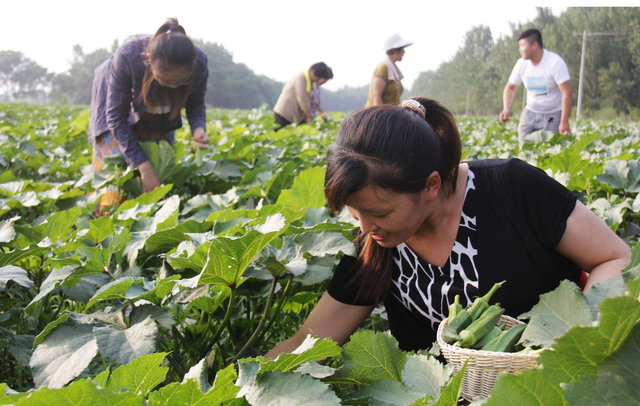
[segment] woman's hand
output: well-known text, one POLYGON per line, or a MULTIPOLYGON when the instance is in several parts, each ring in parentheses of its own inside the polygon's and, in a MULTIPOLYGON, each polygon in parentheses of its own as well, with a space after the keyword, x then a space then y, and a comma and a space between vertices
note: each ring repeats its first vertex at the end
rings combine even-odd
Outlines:
POLYGON ((264 357, 274 359, 281 353, 289 353, 295 350, 306 338, 308 334, 317 336, 321 339, 328 337, 340 345, 342 345, 348 341, 351 336, 372 312, 375 306, 360 306, 344 304, 333 299, 329 294, 325 292, 312 311, 300 329, 295 335, 279 344, 271 350, 264 357))
POLYGON ((205 130, 203 128, 199 127, 195 128, 192 134, 192 139, 196 147, 200 148, 201 149, 207 149, 209 146, 209 138, 206 134, 205 130))
POLYGON ((145 161, 137 167, 140 173, 143 191, 144 193, 148 193, 152 191, 156 188, 160 186, 160 181, 153 168, 149 161, 145 161))

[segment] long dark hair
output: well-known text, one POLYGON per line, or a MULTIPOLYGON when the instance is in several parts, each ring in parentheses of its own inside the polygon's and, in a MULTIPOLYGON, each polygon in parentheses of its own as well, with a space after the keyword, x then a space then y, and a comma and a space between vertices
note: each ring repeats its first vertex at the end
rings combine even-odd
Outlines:
MULTIPOLYGON (((426 110, 425 120, 416 112, 407 108, 389 105, 377 106, 357 112, 342 124, 335 143, 330 146, 327 159, 327 169, 324 188, 329 207, 334 213, 342 210, 349 196, 369 185, 398 193, 417 194, 424 190, 429 175, 437 171, 441 179, 442 191, 447 195, 455 192, 461 153, 461 140, 454 118, 450 111, 436 101, 420 97, 414 97, 426 110)), ((357 298, 380 301, 388 291, 393 265, 393 250, 382 247, 367 234, 361 234, 355 242, 359 253, 350 284, 357 280, 360 286, 357 298)))
MULTIPOLYGON (((168 20, 159 28, 148 44, 147 51, 149 55, 142 86, 142 98, 148 109, 152 108, 154 92, 153 84, 154 80, 152 69, 165 70, 180 68, 193 72, 196 66, 196 49, 192 41, 188 38, 184 29, 175 18, 168 20)), ((173 94, 173 107, 169 118, 174 119, 180 115, 182 109, 186 103, 191 89, 191 82, 187 85, 179 86, 173 94)), ((172 93, 165 89, 160 89, 156 91, 167 93, 166 97, 172 93)))

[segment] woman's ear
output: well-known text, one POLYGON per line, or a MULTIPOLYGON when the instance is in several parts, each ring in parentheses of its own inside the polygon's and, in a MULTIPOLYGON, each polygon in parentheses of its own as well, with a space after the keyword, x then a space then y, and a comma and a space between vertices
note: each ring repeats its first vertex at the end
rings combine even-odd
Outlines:
POLYGON ((422 193, 423 197, 426 201, 431 201, 435 199, 438 195, 441 188, 441 179, 439 174, 436 170, 430 174, 428 178, 424 189, 422 193))

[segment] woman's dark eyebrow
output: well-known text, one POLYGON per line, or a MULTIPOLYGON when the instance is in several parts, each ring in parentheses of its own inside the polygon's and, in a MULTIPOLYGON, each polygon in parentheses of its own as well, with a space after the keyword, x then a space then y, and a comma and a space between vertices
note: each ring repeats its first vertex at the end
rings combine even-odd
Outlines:
POLYGON ((386 208, 381 209, 369 208, 364 208, 359 211, 361 211, 371 213, 383 213, 391 211, 390 209, 386 208))

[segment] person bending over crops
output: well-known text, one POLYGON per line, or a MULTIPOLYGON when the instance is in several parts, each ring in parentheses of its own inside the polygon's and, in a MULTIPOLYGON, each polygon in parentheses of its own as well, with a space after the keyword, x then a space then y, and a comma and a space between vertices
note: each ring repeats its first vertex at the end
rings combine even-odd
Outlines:
POLYGON ((333 78, 333 72, 323 61, 312 65, 310 68, 298 73, 290 80, 285 84, 274 108, 274 113, 275 123, 278 128, 276 130, 293 123, 301 124, 310 122, 314 119, 313 106, 313 96, 317 95, 317 105, 315 110, 326 120, 326 117, 319 107, 319 88, 314 95, 314 87, 318 87, 333 78))
POLYGON ((464 308, 477 296, 484 295, 497 282, 506 281, 493 298, 513 317, 529 310, 539 301, 539 295, 552 290, 565 278, 577 283, 583 269, 590 275, 584 289, 621 274, 629 259, 630 248, 571 192, 540 170, 517 159, 461 162, 461 140, 452 114, 435 100, 415 98, 397 106, 385 105, 362 110, 345 121, 328 153, 325 192, 330 210, 337 212, 346 206, 351 215, 360 222, 360 233, 355 243, 358 258, 343 256, 325 293, 299 331, 267 353, 268 358, 294 350, 308 334, 330 338, 343 345, 381 301, 385 304, 391 332, 405 351, 425 349, 434 343, 439 323, 448 316, 448 306, 458 294, 464 308))
MULTIPOLYGON (((90 120, 88 135, 93 148, 93 171, 97 174, 104 166, 104 159, 121 153, 128 165, 139 170, 143 190, 146 194, 159 186, 161 182, 140 145, 141 141, 167 141, 173 146, 175 130, 182 127, 181 110, 185 107, 195 147, 207 148, 209 140, 206 134, 205 97, 208 74, 208 61, 206 55, 194 45, 176 19, 170 19, 153 35, 136 35, 126 40, 111 57, 95 70, 91 101, 90 120)), ((119 205, 123 198, 121 191, 113 186, 102 198, 96 210, 99 215, 102 207, 119 205)))

